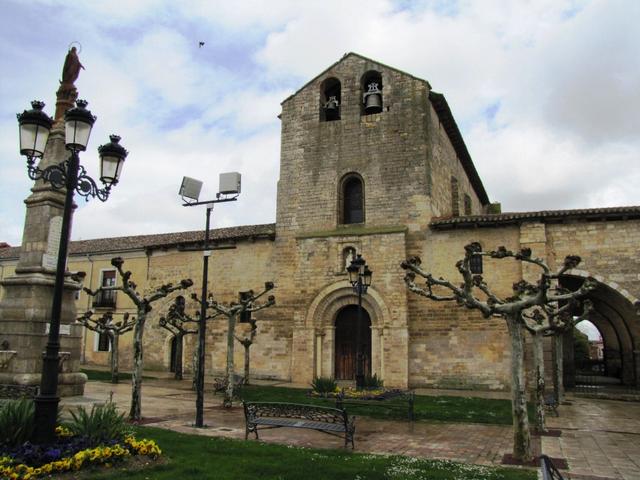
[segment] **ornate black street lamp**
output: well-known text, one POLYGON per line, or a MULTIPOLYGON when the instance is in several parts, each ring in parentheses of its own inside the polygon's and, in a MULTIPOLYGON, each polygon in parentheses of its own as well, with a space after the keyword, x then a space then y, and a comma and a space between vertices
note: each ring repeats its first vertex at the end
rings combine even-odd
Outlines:
POLYGON ((35 399, 35 422, 34 443, 47 443, 53 441, 59 398, 57 394, 60 344, 59 337, 61 311, 74 193, 76 192, 87 200, 91 197, 96 197, 102 201, 106 201, 110 193, 111 186, 117 185, 124 161, 128 153, 119 143, 120 137, 112 134, 110 143, 98 147, 101 164, 101 174, 100 179, 105 188, 100 189, 94 180, 86 174, 86 170, 80 165, 78 153, 86 150, 92 127, 96 119, 86 107, 87 101, 78 100, 75 108, 69 109, 65 114, 65 144, 70 153, 69 158, 61 163, 48 166, 43 169, 36 165, 36 160, 43 157, 53 120, 43 112, 44 102, 32 101, 32 109, 17 115, 20 135, 20 153, 27 157, 27 166, 29 179, 46 181, 56 190, 64 189, 66 191, 59 245, 48 341, 43 359, 40 390, 35 399))
POLYGON ((198 324, 198 336, 196 386, 196 412, 195 427, 204 428, 203 412, 204 408, 204 388, 206 329, 207 310, 208 304, 207 296, 208 272, 208 263, 211 252, 209 248, 210 216, 215 204, 225 202, 236 201, 240 193, 240 174, 236 172, 220 174, 219 190, 215 200, 199 201, 199 197, 202 186, 201 181, 188 177, 184 177, 179 192, 184 202, 183 206, 187 207, 206 204, 206 210, 205 233, 203 249, 203 275, 198 324))
POLYGON ((360 253, 355 257, 347 268, 349 279, 354 291, 358 296, 358 310, 356 332, 356 388, 359 389, 364 386, 364 358, 362 348, 362 295, 366 293, 372 281, 372 272, 366 264, 366 262, 362 257, 360 253))

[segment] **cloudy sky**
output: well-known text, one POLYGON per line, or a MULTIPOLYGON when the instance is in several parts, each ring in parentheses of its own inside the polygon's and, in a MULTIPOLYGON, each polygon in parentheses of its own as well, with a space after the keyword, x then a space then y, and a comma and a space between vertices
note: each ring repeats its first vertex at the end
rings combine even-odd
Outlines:
POLYGON ((51 115, 64 58, 71 42, 81 42, 83 70, 76 85, 97 119, 88 151, 80 158, 90 173, 97 177, 98 161, 96 149, 112 132, 122 136, 122 144, 130 151, 121 182, 107 202, 81 200, 74 220, 73 239, 202 229, 204 210, 181 207, 177 192, 183 174, 204 180, 203 196, 214 196, 221 171, 240 171, 244 178, 239 202, 216 206, 213 217, 214 227, 274 222, 279 155, 280 101, 351 50, 428 80, 435 90, 445 94, 492 201, 502 201, 503 211, 514 211, 640 204, 640 1, 580 1, 542 0, 422 1, 266 1, 148 0, 108 1, 2 0, 0 55, 0 240, 19 246, 24 218, 24 203, 31 185, 18 150, 17 112, 24 110, 34 98, 44 100, 51 115))

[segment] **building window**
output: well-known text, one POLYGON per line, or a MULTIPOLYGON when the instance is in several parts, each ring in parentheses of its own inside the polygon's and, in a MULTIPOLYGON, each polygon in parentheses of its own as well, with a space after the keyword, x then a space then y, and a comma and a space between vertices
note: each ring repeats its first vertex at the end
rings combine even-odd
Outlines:
MULTIPOLYGON (((242 323, 249 323, 251 320, 251 311, 244 310, 240 314, 239 322, 242 323)), ((251 297, 253 293, 250 291, 243 291, 239 292, 239 298, 240 302, 245 301, 251 297)))
POLYGON ((455 177, 451 177, 451 196, 452 214, 455 218, 460 215, 459 204, 459 195, 458 182, 455 177))
MULTIPOLYGON (((116 308, 116 290, 102 290, 94 298, 93 303, 93 307, 102 308, 116 308)), ((116 270, 105 270, 101 272, 101 276, 100 287, 112 287, 116 285, 116 270)))
POLYGON ((103 351, 107 352, 110 351, 109 336, 105 333, 96 333, 97 339, 96 351, 103 351))
POLYGON ((472 207, 471 198, 468 194, 464 194, 464 214, 467 215, 471 215, 472 213, 472 207))
POLYGON ((472 274, 482 274, 483 272, 483 257, 480 255, 475 254, 471 256, 469 266, 472 274))
POLYGON ((382 89, 383 91, 382 77, 380 73, 376 71, 367 71, 362 78, 362 92, 363 92, 361 108, 361 115, 368 115, 382 112, 383 108, 383 98, 382 89))
POLYGON ((345 176, 341 182, 340 195, 341 202, 340 209, 341 219, 340 223, 345 224, 351 224, 364 223, 364 187, 362 179, 358 174, 352 173, 345 176))
POLYGON ((324 81, 321 86, 320 103, 320 121, 331 121, 340 120, 341 92, 341 85, 339 80, 335 78, 329 78, 324 81))

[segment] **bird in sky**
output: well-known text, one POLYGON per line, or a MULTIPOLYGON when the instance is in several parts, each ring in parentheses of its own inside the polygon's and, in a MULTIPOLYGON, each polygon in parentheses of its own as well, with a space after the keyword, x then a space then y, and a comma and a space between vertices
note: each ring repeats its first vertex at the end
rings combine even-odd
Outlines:
POLYGON ((205 42, 204 41, 200 41, 199 44, 199 48, 203 47, 205 44, 205 42))

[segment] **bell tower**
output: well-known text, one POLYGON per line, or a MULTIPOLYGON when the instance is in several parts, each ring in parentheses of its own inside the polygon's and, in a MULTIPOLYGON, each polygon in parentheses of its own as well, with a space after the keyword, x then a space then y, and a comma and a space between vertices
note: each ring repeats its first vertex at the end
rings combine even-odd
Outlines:
POLYGON ((460 135, 442 96, 433 92, 427 81, 354 53, 349 53, 309 82, 282 103, 281 161, 278 188, 275 249, 280 317, 293 319, 291 377, 293 381, 310 382, 314 376, 335 376, 340 355, 336 348, 336 314, 358 302, 349 284, 344 266, 346 257, 356 252, 364 256, 374 273, 372 284, 365 298, 366 312, 371 317, 370 330, 370 372, 384 378, 385 385, 407 388, 409 375, 408 306, 399 262, 411 253, 420 253, 429 234, 429 223, 433 217, 451 215, 454 197, 468 195, 470 208, 477 213, 482 211, 486 196, 468 156, 460 135), (451 177, 458 178, 457 191, 451 191, 451 177))

